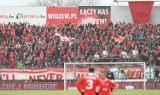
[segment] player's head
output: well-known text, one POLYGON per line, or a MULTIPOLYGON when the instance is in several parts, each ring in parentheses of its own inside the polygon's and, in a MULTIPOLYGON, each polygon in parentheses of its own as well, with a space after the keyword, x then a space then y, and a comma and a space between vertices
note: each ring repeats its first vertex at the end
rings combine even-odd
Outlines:
POLYGON ((106 78, 106 72, 105 71, 101 71, 100 74, 100 78, 103 80, 107 79, 106 78))
POLYGON ((94 67, 89 67, 89 73, 94 73, 95 70, 94 67))

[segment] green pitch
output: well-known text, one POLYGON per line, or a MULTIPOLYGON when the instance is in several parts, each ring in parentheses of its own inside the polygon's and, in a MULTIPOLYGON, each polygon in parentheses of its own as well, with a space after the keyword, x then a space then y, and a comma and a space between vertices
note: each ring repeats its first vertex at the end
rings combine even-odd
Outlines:
MULTIPOLYGON (((26 90, 28 91, 22 90, 23 91, 15 90, 16 91, 10 90, 0 90, 0 95, 80 95, 77 91, 73 90, 68 91, 64 91, 50 90, 26 90)), ((119 90, 114 94, 117 95, 160 95, 160 90, 137 90, 131 91, 123 90, 119 90)))

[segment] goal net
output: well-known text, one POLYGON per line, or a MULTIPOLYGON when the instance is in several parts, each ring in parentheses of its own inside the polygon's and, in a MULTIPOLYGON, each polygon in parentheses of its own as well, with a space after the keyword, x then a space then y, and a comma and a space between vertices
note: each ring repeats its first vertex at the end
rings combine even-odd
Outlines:
POLYGON ((99 76, 99 73, 102 71, 109 71, 113 72, 115 80, 120 86, 120 89, 124 89, 129 86, 135 87, 133 88, 136 89, 145 89, 146 87, 146 83, 145 72, 144 72, 146 67, 144 62, 96 62, 82 63, 78 62, 76 63, 65 63, 64 66, 64 90, 72 89, 76 89, 76 82, 82 77, 88 73, 88 68, 91 66, 95 68, 95 75, 99 76), (141 84, 141 87, 139 87, 139 84, 141 84))

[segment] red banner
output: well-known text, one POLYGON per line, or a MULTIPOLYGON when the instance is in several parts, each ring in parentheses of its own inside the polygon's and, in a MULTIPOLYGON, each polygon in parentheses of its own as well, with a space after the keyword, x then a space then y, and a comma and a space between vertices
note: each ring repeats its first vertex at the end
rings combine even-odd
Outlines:
POLYGON ((78 13, 78 7, 49 7, 51 8, 47 8, 47 19, 46 23, 49 25, 56 24, 62 24, 63 22, 66 23, 66 22, 77 23, 78 13))
POLYGON ((146 1, 146 2, 144 1, 140 2, 135 2, 137 1, 133 2, 135 1, 131 2, 127 2, 129 3, 130 10, 132 15, 132 20, 133 18, 134 23, 148 23, 149 21, 151 12, 153 5, 154 2, 152 1, 146 1))
MULTIPOLYGON (((119 86, 119 89, 125 89, 125 86, 133 86, 135 90, 136 89, 143 89, 144 85, 143 82, 118 82, 119 86)), ((160 82, 146 82, 146 89, 160 89, 160 82)))
MULTIPOLYGON (((3 83, 5 82, 0 82, 0 90, 63 90, 64 88, 64 83, 62 82, 39 82, 33 83, 35 82, 31 83, 33 82, 7 82, 3 83)), ((136 89, 143 89, 144 85, 143 87, 143 82, 118 82, 119 86, 119 89, 125 89, 125 86, 133 86, 135 90, 136 89)), ((146 82, 146 89, 160 89, 160 82, 146 82)), ((75 83, 77 83, 72 81, 68 83, 68 86, 71 87, 75 87, 75 83)))
POLYGON ((111 7, 109 6, 80 6, 79 9, 79 13, 78 22, 79 26, 81 24, 86 24, 90 23, 99 25, 103 25, 110 21, 111 7))
MULTIPOLYGON (((0 82, 0 90, 63 90, 64 88, 64 83, 62 82, 37 82, 33 83, 35 82, 0 82)), ((143 82, 118 82, 119 86, 119 89, 125 89, 125 86, 133 86, 135 90, 136 89, 143 89, 144 85, 143 87, 143 82)), ((146 89, 160 89, 160 82, 146 82, 146 89)), ((72 81, 68 83, 68 86, 71 87, 75 87, 75 82, 72 81)))

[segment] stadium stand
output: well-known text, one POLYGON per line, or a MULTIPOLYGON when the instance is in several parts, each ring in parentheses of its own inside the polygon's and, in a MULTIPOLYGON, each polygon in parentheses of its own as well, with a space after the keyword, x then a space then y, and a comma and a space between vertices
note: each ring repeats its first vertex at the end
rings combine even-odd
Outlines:
POLYGON ((110 23, 104 26, 99 26, 91 24, 82 25, 78 27, 74 24, 66 23, 61 24, 52 26, 40 26, 32 25, 25 23, 16 23, 0 24, 0 67, 3 68, 38 68, 59 67, 63 67, 63 62, 71 62, 75 61, 74 48, 76 48, 76 58, 78 62, 130 62, 130 61, 134 62, 143 61, 148 65, 150 61, 154 65, 160 65, 160 25, 148 24, 136 24, 121 22, 114 23, 116 24, 110 23), (76 38, 76 40, 72 39, 73 40, 61 40, 60 37, 55 35, 56 33, 60 34, 62 37, 66 37, 66 39, 71 38, 76 38), (74 45, 74 41, 76 41, 76 45, 74 45))

